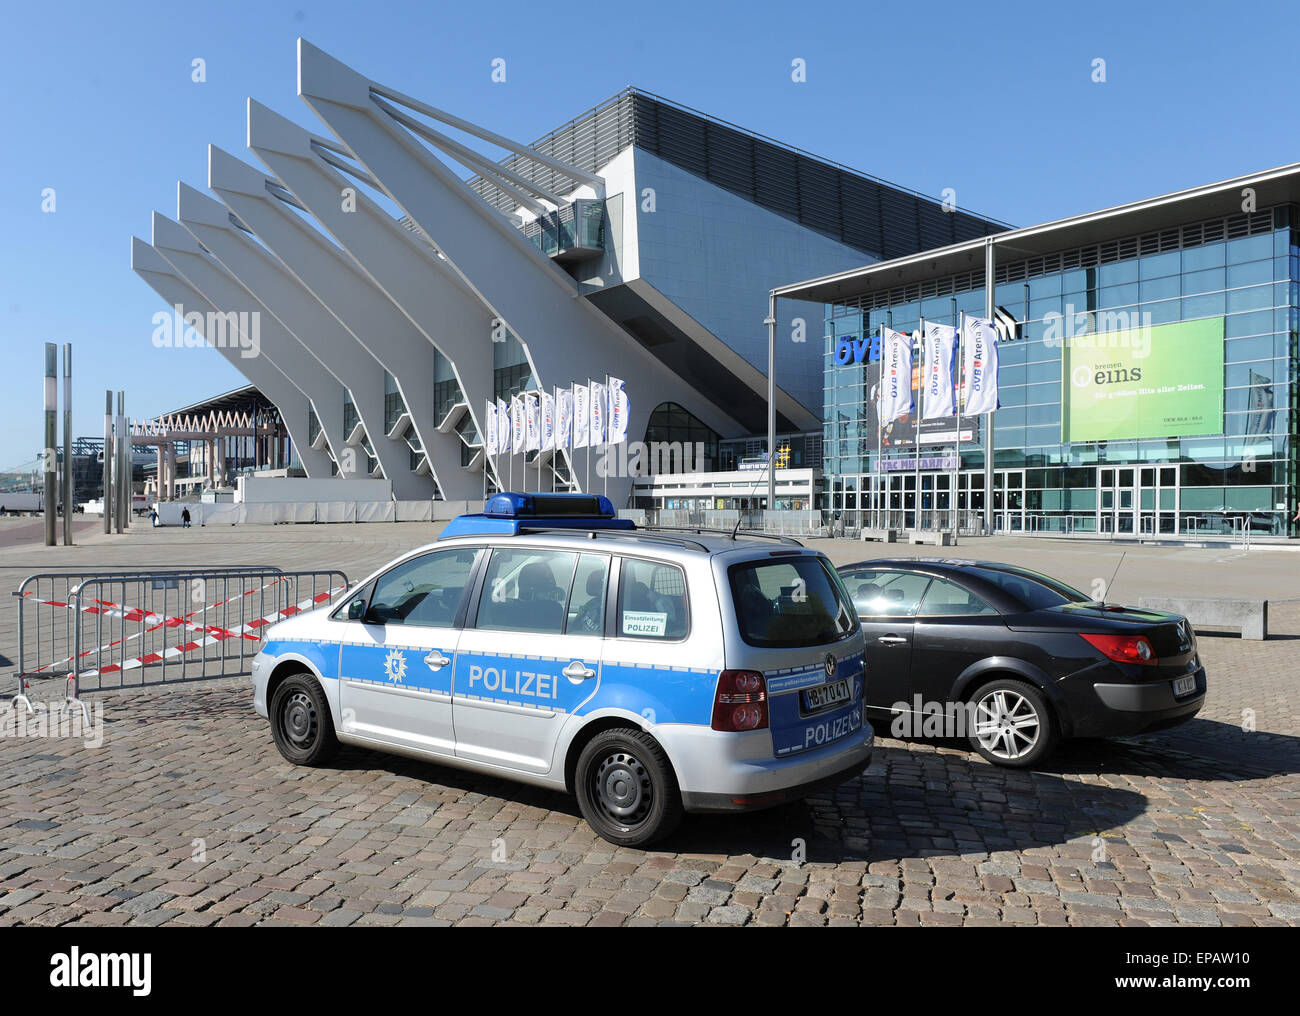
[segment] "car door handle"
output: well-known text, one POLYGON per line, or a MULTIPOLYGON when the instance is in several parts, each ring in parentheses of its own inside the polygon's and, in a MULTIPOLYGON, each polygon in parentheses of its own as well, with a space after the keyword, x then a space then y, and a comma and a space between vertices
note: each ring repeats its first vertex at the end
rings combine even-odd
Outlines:
POLYGON ((584 662, 577 660, 573 660, 569 665, 564 668, 562 672, 564 676, 572 681, 584 680, 594 677, 596 672, 586 666, 584 662))
POLYGON ((893 635, 885 635, 878 637, 877 641, 888 645, 903 644, 909 641, 904 637, 893 635))
POLYGON ((431 671, 437 671, 451 662, 450 658, 443 656, 439 650, 433 650, 424 657, 424 661, 431 671))

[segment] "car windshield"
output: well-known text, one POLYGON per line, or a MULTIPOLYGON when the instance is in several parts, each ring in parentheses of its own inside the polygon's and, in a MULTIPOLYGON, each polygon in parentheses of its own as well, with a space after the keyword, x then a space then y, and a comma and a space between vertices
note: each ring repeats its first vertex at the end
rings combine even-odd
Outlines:
POLYGON ((963 573, 974 576, 997 587, 1028 610, 1045 609, 1071 603, 1089 602, 1091 598, 1079 591, 1047 576, 1024 569, 998 569, 975 567, 963 568, 963 573))
POLYGON ((839 579, 821 558, 802 555, 794 557, 751 561, 731 566, 728 575, 741 636, 748 644, 760 647, 781 648, 823 645, 843 638, 858 627, 857 616, 839 579))

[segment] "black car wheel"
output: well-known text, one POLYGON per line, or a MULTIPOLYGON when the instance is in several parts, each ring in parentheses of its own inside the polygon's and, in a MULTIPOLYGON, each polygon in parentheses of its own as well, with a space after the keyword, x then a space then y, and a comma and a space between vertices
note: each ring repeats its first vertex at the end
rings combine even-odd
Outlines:
POLYGON ((1027 683, 1010 679, 998 679, 980 687, 971 698, 973 727, 969 737, 972 747, 986 759, 997 765, 1020 768, 1032 766, 1046 757, 1054 747, 1058 736, 1051 709, 1042 693, 1027 683))
POLYGON ((308 673, 295 673, 284 679, 273 693, 268 709, 275 743, 283 757, 295 765, 314 766, 322 765, 335 755, 339 747, 325 695, 317 681, 308 673))
POLYGON ((642 846, 669 835, 682 819, 683 811, 676 779, 663 749, 653 737, 640 730, 614 729, 596 735, 584 748, 578 759, 574 782, 580 810, 593 829, 606 840, 620 846, 642 846))

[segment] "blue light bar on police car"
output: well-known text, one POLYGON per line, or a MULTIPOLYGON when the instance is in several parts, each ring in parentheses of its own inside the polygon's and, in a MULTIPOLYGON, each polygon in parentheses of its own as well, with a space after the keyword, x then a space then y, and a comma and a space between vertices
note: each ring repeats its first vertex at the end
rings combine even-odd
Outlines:
POLYGON ((460 515, 447 524, 440 537, 475 535, 516 535, 522 531, 548 529, 627 530, 636 528, 632 520, 617 518, 612 502, 605 496, 590 494, 501 492, 488 499, 482 513, 460 515))

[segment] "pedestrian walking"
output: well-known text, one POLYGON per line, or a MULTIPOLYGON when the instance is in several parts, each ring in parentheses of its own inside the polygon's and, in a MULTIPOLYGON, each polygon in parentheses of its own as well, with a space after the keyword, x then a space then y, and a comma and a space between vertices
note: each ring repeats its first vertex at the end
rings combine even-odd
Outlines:
POLYGON ((185 507, 182 512, 182 523, 184 528, 190 528, 191 522, 191 516, 188 507, 185 507))

